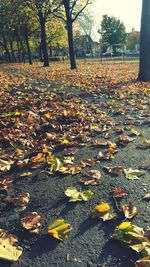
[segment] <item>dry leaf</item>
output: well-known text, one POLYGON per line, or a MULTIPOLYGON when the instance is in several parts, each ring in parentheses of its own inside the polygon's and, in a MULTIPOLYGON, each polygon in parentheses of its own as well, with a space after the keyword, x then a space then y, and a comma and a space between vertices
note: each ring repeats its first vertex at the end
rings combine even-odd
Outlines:
POLYGON ((0 159, 0 171, 5 172, 9 171, 10 170, 12 165, 14 162, 15 161, 9 160, 11 159, 7 160, 0 159))
POLYGON ((95 206, 93 212, 92 211, 93 217, 101 218, 103 221, 112 220, 114 218, 114 214, 112 209, 110 205, 106 202, 103 202, 95 206))
POLYGON ((120 135, 119 138, 119 143, 122 145, 126 145, 130 142, 132 142, 136 139, 125 135, 120 135))
POLYGON ((92 171, 88 171, 85 173, 86 177, 79 180, 85 185, 95 185, 99 184, 101 176, 101 175, 100 171, 96 170, 90 170, 92 171))
POLYGON ((107 146, 108 144, 108 142, 104 140, 94 140, 92 145, 95 146, 107 146))
POLYGON ((143 198, 143 199, 148 200, 150 200, 150 193, 147 193, 143 198))
POLYGON ((127 195, 127 193, 123 191, 120 187, 116 187, 115 189, 114 187, 113 194, 114 198, 120 198, 118 199, 122 198, 127 195))
POLYGON ((124 174, 124 168, 121 166, 108 167, 104 166, 103 168, 109 172, 111 174, 117 175, 121 175, 124 174))
POLYGON ((95 164, 95 162, 93 158, 91 159, 87 159, 81 160, 81 166, 83 167, 90 166, 94 166, 95 164))
POLYGON ((8 196, 5 200, 11 203, 13 203, 14 206, 20 208, 20 210, 25 210, 27 206, 30 199, 30 194, 28 193, 24 193, 26 194, 19 195, 15 197, 11 196, 8 196))
POLYGON ((30 232, 31 233, 33 233, 38 234, 40 230, 41 223, 43 220, 42 216, 40 215, 36 212, 30 212, 32 213, 27 213, 29 214, 25 217, 21 219, 21 224, 23 227, 24 228, 30 232))
POLYGON ((66 164, 66 166, 62 166, 59 170, 59 172, 61 172, 63 174, 70 174, 74 175, 82 172, 82 168, 79 166, 73 166, 69 164, 66 164))
POLYGON ((17 237, 11 234, 10 234, 6 231, 2 229, 0 229, 0 259, 11 261, 13 261, 13 262, 18 260, 22 253, 22 248, 18 246, 14 246, 14 244, 18 242, 18 241, 17 237))
POLYGON ((145 257, 136 261, 135 263, 135 267, 150 267, 150 256, 146 257, 145 257))
POLYGON ((142 139, 137 147, 140 148, 145 149, 150 148, 150 140, 144 139, 142 139))
POLYGON ((126 218, 130 219, 134 217, 134 216, 138 214, 138 211, 136 207, 130 202, 129 204, 122 204, 121 207, 124 214, 126 218))
POLYGON ((114 156, 110 153, 104 152, 106 153, 99 152, 97 159, 98 160, 109 160, 114 158, 114 156))

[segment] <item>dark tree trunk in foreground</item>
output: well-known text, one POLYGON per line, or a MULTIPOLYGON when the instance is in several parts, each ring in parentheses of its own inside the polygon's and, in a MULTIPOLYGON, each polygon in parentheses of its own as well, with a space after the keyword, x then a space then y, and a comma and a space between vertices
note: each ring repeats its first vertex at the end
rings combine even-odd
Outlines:
POLYGON ((138 80, 143 81, 150 81, 150 0, 143 0, 142 12, 141 21, 141 25, 140 44, 140 56, 139 73, 138 80))
POLYGON ((44 18, 42 13, 39 13, 40 22, 41 32, 41 43, 43 55, 44 67, 50 66, 49 65, 48 52, 46 40, 46 36, 45 23, 45 18, 44 18))
POLYGON ((30 47, 29 42, 28 29, 26 25, 25 24, 24 35, 27 48, 28 56, 29 60, 29 64, 32 65, 32 60, 30 47))

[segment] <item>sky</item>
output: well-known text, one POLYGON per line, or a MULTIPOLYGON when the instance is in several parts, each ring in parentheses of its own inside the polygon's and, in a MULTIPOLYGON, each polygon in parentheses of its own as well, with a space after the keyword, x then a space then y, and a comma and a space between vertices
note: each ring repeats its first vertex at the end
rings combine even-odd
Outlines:
POLYGON ((132 28, 135 28, 135 30, 139 31, 140 29, 141 12, 142 6, 142 0, 95 0, 93 4, 90 5, 91 15, 92 13, 94 21, 93 34, 92 33, 94 41, 95 40, 99 40, 99 34, 97 34, 97 30, 100 26, 102 15, 107 14, 110 16, 113 16, 122 21, 124 24, 127 32, 131 32, 132 28))

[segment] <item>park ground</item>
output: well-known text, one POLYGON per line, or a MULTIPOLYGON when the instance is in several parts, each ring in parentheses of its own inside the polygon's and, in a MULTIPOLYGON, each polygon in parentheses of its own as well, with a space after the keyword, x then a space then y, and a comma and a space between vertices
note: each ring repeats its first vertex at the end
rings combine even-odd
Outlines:
POLYGON ((133 224, 146 229, 149 225, 149 201, 142 198, 149 192, 150 172, 149 148, 143 149, 139 147, 141 140, 149 140, 150 132, 150 121, 149 117, 150 105, 150 84, 136 81, 138 73, 138 64, 133 62, 120 63, 116 62, 103 63, 90 61, 78 63, 78 70, 71 71, 66 63, 53 63, 49 68, 43 68, 41 64, 37 63, 32 66, 25 64, 0 64, 0 158, 5 161, 3 168, 1 163, 0 181, 9 176, 12 180, 7 192, 8 196, 15 196, 26 193, 30 193, 30 200, 26 208, 22 211, 11 205, 3 198, 0 205, 0 227, 18 236, 19 244, 23 249, 23 253, 17 262, 0 261, 0 267, 117 267, 128 267, 133 266, 133 262, 140 258, 140 255, 112 238, 115 228, 126 219, 113 198, 113 190, 117 187, 122 188, 127 194, 122 203, 131 203, 138 208, 138 213, 132 220, 133 224), (63 174, 58 171, 53 170, 53 174, 50 174, 50 167, 46 159, 46 150, 51 151, 62 163, 65 155, 74 156, 71 173, 63 174), (64 241, 57 240, 47 234, 47 228, 55 220, 61 218, 72 225, 72 230, 64 241), (39 234, 31 234, 21 227, 20 220, 30 212, 36 212, 43 217, 39 234), (71 186, 75 186, 78 190, 91 189, 94 194, 88 202, 69 203, 64 191, 71 186), (90 217, 95 205, 102 202, 107 202, 114 208, 115 218, 109 221, 90 217), (104 167, 113 167, 121 166, 125 169, 131 168, 145 171, 145 174, 137 179, 129 179, 124 175, 115 175, 108 173, 104 167), (83 185, 80 180, 88 170, 98 170, 102 173, 99 185, 83 185), (100 140, 108 144, 104 146, 95 145, 94 140, 100 140), (109 143, 116 144, 117 151, 111 150, 109 143), (101 153, 110 155, 109 159, 100 158, 101 153), (84 164, 83 161, 88 159, 91 164, 84 164), (120 135, 126 140, 121 141, 120 135), (36 155, 40 155, 41 161, 36 155))

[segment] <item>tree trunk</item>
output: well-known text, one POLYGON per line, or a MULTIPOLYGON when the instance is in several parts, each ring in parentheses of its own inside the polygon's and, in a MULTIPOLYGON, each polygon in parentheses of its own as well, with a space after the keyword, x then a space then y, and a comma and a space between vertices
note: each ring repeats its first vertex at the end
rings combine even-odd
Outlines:
POLYGON ((45 23, 45 18, 44 18, 42 13, 39 13, 40 24, 41 32, 41 43, 43 55, 44 65, 44 67, 50 66, 49 65, 48 52, 46 40, 46 36, 45 23))
POLYGON ((50 43, 50 57, 52 57, 53 56, 52 45, 50 43))
POLYGON ((14 41, 10 40, 10 46, 12 57, 12 61, 16 63, 17 61, 14 50, 13 42, 14 41))
POLYGON ((39 48, 39 58, 41 62, 43 62, 42 49, 42 45, 40 43, 39 48))
POLYGON ((29 43, 28 30, 27 26, 25 25, 24 31, 24 35, 27 48, 28 56, 29 60, 29 64, 32 65, 32 60, 30 47, 29 43))
POLYGON ((75 57, 74 47, 73 38, 73 32, 72 23, 72 19, 70 11, 70 1, 63 1, 63 2, 65 9, 66 16, 67 22, 66 21, 67 25, 68 40, 69 46, 69 51, 70 61, 70 65, 71 69, 77 69, 75 57))
POLYGON ((71 69, 77 69, 75 57, 74 47, 73 38, 73 33, 72 24, 71 20, 68 20, 67 23, 68 40, 69 45, 69 49, 70 63, 71 69))
POLYGON ((149 22, 150 18, 150 0, 143 0, 142 12, 141 21, 141 25, 140 44, 140 58, 139 71, 138 80, 143 81, 150 81, 150 26, 149 22))
POLYGON ((21 60, 21 54, 20 50, 19 39, 18 33, 17 31, 16 36, 17 48, 18 52, 17 50, 18 54, 18 61, 20 64, 21 60))
POLYGON ((4 33, 2 33, 3 42, 3 46, 5 50, 8 61, 11 63, 11 56, 7 45, 7 41, 6 41, 4 33))

